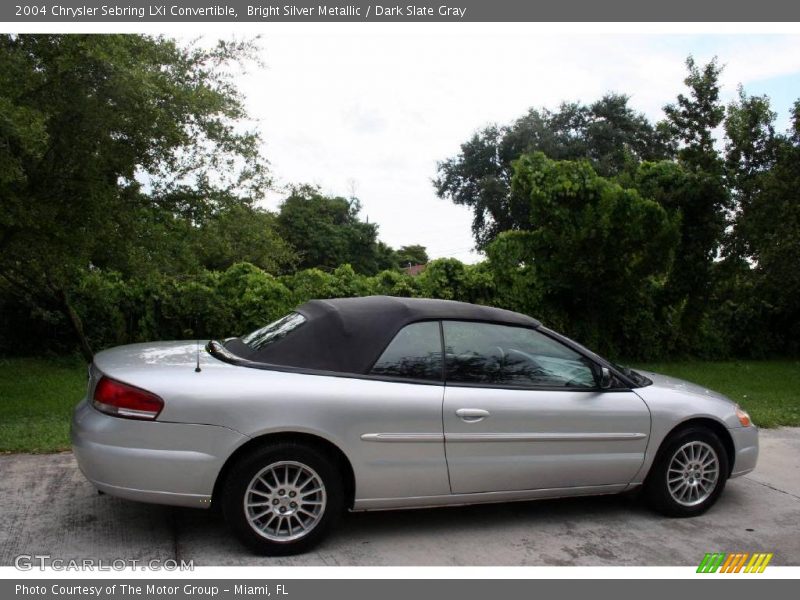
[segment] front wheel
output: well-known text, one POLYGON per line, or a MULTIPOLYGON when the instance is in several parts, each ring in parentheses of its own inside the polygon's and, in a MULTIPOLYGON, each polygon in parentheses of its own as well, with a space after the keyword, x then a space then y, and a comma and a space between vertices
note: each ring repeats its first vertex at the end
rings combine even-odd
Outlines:
POLYGON ((234 466, 226 482, 222 503, 225 518, 239 539, 255 552, 268 555, 289 555, 308 551, 322 539, 342 511, 343 493, 338 471, 328 458, 311 447, 288 443, 283 443, 263 447, 234 466))
POLYGON ((645 496, 650 505, 663 514, 674 517, 691 517, 701 514, 707 510, 716 502, 725 486, 729 469, 727 453, 716 434, 706 428, 691 428, 679 433, 668 441, 656 461, 644 487, 645 496))

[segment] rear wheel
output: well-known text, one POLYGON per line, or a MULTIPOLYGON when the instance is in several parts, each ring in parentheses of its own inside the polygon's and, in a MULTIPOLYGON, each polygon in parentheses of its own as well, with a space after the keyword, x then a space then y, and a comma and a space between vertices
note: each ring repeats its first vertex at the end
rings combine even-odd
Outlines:
POLYGON ((223 494, 222 507, 226 520, 241 541, 255 552, 268 555, 287 555, 308 551, 321 540, 341 513, 343 505, 343 492, 340 475, 335 465, 325 456, 312 447, 290 443, 280 443, 263 447, 236 464, 227 478, 223 494))
POLYGON ((696 427, 681 431, 668 440, 657 458, 644 486, 645 497, 652 507, 663 514, 674 517, 689 517, 701 514, 707 510, 716 502, 726 483, 729 468, 727 454, 723 445, 716 434, 709 429, 696 427))

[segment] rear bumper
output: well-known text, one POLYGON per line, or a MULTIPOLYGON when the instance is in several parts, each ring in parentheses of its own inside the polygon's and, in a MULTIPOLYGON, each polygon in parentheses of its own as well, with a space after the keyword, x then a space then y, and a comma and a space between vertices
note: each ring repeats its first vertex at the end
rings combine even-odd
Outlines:
POLYGON ((94 409, 84 400, 76 408, 73 416, 71 435, 73 451, 81 470, 88 480, 100 490, 111 495, 133 500, 163 504, 205 508, 209 506, 215 481, 226 459, 249 438, 228 428, 218 426, 130 420, 106 415, 94 409))
POLYGON ((758 428, 752 425, 747 427, 731 428, 728 430, 733 440, 735 451, 734 463, 732 469, 731 477, 737 477, 750 472, 755 468, 757 462, 759 450, 758 437, 758 428))

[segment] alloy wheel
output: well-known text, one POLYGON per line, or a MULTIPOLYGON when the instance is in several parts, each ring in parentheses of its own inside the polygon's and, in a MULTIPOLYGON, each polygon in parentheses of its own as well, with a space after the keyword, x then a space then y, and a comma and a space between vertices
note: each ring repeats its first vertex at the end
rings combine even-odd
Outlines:
POLYGON ((708 443, 701 441, 691 441, 679 447, 671 458, 667 472, 667 487, 672 498, 679 504, 686 507, 692 507, 701 504, 712 495, 719 479, 720 467, 719 460, 716 452, 708 443))
POLYGON ((256 473, 250 482, 244 495, 244 508, 249 524, 259 535, 276 542, 289 542, 297 540, 305 536, 318 525, 324 514, 327 500, 325 487, 319 475, 307 465, 294 461, 279 461, 271 464, 256 473))

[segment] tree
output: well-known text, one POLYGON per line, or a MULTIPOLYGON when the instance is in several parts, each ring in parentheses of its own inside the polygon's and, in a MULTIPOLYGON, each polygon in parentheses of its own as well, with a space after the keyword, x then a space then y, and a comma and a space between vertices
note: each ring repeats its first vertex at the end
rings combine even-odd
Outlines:
POLYGON ((665 106, 666 126, 679 142, 678 158, 690 166, 711 173, 717 173, 721 168, 720 158, 715 148, 714 130, 723 122, 725 114, 724 106, 720 102, 720 94, 719 77, 723 69, 719 64, 716 57, 701 68, 696 63, 693 57, 689 56, 685 63, 689 73, 684 80, 690 95, 679 94, 676 103, 665 106))
POLYGON ((727 180, 732 194, 734 211, 733 230, 727 241, 727 254, 738 259, 750 257, 754 251, 747 228, 750 222, 754 203, 770 175, 770 171, 776 164, 781 143, 775 133, 774 124, 777 115, 771 108, 769 98, 765 96, 748 96, 740 85, 738 92, 738 99, 729 104, 724 125, 726 134, 725 157, 725 167, 727 180))
POLYGON ((285 240, 279 236, 276 215, 268 211, 238 203, 234 203, 227 208, 213 215, 196 230, 195 254, 199 257, 202 267, 211 270, 224 270, 239 262, 247 262, 271 274, 279 274, 293 270, 298 260, 297 254, 285 240))
POLYGON ((420 296, 425 297, 453 300, 481 304, 486 304, 491 302, 493 290, 493 280, 491 275, 484 265, 471 265, 465 264, 453 258, 442 258, 431 261, 423 273, 415 278, 419 288, 420 296))
POLYGON ((784 136, 777 136, 775 140, 774 165, 760 175, 758 185, 737 219, 737 228, 746 240, 747 255, 751 269, 748 279, 753 283, 753 293, 748 302, 761 306, 761 321, 751 320, 773 338, 765 345, 768 350, 796 354, 800 349, 800 272, 797 267, 800 262, 800 99, 793 105, 791 130, 784 136))
POLYGON ((488 254, 501 305, 542 317, 549 325, 571 333, 586 343, 613 354, 625 347, 614 347, 615 341, 634 342, 636 337, 653 328, 652 304, 653 290, 667 274, 677 238, 677 222, 662 206, 635 190, 598 175, 588 161, 554 161, 539 152, 524 155, 515 163, 514 200, 528 203, 529 221, 522 230, 502 234, 489 247, 488 254))
POLYGON ((596 171, 603 176, 617 175, 642 160, 657 160, 671 156, 673 150, 663 128, 654 127, 643 115, 628 107, 629 97, 621 94, 609 94, 590 105, 563 102, 555 113, 546 109, 533 109, 510 125, 501 127, 494 125, 488 126, 462 145, 460 154, 441 162, 437 166, 438 175, 434 182, 437 194, 457 204, 471 207, 473 211, 473 234, 478 248, 483 249, 502 231, 517 229, 527 221, 528 215, 515 213, 511 208, 513 162, 524 153, 541 151, 550 158, 561 160, 587 159, 596 171))
POLYGON ((500 156, 500 147, 504 132, 496 126, 489 126, 461 145, 459 154, 439 163, 437 167, 438 175, 433 182, 438 196, 459 205, 470 207, 473 212, 472 232, 477 247, 483 249, 501 231, 511 229, 514 225, 506 207, 510 189, 510 161, 500 156))
POLYGON ((369 268, 366 272, 371 274, 375 274, 381 271, 399 268, 400 264, 398 260, 397 252, 389 245, 377 239, 374 251, 374 257, 369 264, 369 268))
POLYGON ((139 245, 142 232, 133 225, 157 219, 162 210, 182 209, 187 215, 213 201, 215 190, 256 199, 267 182, 265 164, 258 151, 259 137, 238 127, 237 123, 246 113, 226 65, 249 58, 250 44, 219 42, 214 48, 186 47, 166 38, 137 35, 3 35, 0 39, 0 105, 4 117, 0 122, 0 198, 3 203, 0 219, 0 275, 15 294, 38 306, 61 310, 72 326, 88 361, 92 353, 70 298, 72 284, 93 265, 105 263, 139 245), (160 204, 182 188, 203 192, 183 196, 190 204, 178 207, 160 204))
POLYGON ((350 264, 357 273, 372 274, 396 264, 393 250, 377 239, 378 225, 359 220, 360 204, 357 199, 323 195, 318 188, 306 185, 294 188, 291 193, 281 204, 277 218, 280 235, 298 252, 298 268, 323 268, 332 270, 343 264, 350 264))
POLYGON ((419 244, 402 246, 400 249, 396 251, 396 259, 400 267, 405 267, 417 265, 425 265, 430 261, 425 247, 419 244))
POLYGON ((664 304, 680 308, 681 336, 690 347, 701 329, 701 324, 707 312, 713 283, 713 263, 719 252, 726 225, 726 213, 731 207, 729 193, 725 182, 723 162, 715 146, 714 132, 723 120, 726 111, 720 102, 719 77, 722 69, 716 58, 700 68, 691 56, 686 59, 688 74, 684 81, 688 89, 688 95, 679 94, 676 103, 665 106, 666 126, 678 141, 678 163, 682 171, 664 167, 653 168, 646 166, 636 176, 636 183, 645 195, 656 197, 667 207, 678 212, 681 217, 680 241, 676 254, 676 261, 665 290, 664 304))

